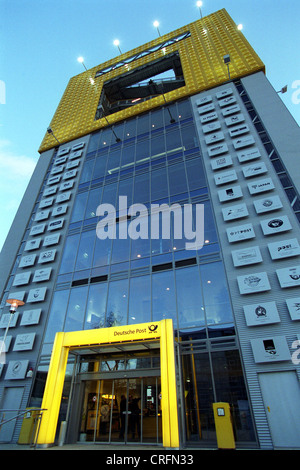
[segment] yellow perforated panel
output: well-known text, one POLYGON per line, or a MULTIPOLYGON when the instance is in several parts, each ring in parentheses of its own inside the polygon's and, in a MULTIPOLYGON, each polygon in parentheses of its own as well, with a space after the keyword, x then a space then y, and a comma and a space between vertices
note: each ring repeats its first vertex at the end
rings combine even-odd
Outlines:
MULTIPOLYGON (((96 111, 104 82, 140 66, 161 58, 164 54, 179 51, 185 81, 185 85, 164 95, 167 102, 175 101, 219 85, 228 81, 228 71, 223 59, 226 54, 230 54, 230 78, 235 79, 259 71, 266 71, 263 63, 243 35, 225 9, 223 9, 204 18, 158 38, 146 44, 119 56, 118 60, 123 60, 190 30, 191 36, 176 43, 145 56, 96 78, 96 72, 116 63, 115 58, 74 77, 70 80, 53 118, 50 125, 56 137, 61 144, 81 137, 108 125, 106 118, 95 120, 96 111), (94 79, 94 84, 90 83, 90 78, 94 79)), ((159 96, 126 109, 107 116, 109 124, 124 120, 164 104, 164 96, 159 96)), ((58 142, 47 132, 38 151, 42 152, 56 146, 58 142)))

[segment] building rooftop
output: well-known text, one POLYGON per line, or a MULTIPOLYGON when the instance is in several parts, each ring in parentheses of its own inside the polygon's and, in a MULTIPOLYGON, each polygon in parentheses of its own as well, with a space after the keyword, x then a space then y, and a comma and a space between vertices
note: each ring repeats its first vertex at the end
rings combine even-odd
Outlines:
POLYGON ((62 98, 50 124, 52 130, 57 140, 50 133, 46 133, 39 149, 40 153, 57 146, 58 139, 61 144, 81 137, 102 128, 172 102, 222 84, 229 80, 236 79, 260 71, 265 71, 265 66, 225 9, 223 9, 180 28, 90 69, 70 79, 62 98), (225 56, 230 59, 227 64, 225 56))

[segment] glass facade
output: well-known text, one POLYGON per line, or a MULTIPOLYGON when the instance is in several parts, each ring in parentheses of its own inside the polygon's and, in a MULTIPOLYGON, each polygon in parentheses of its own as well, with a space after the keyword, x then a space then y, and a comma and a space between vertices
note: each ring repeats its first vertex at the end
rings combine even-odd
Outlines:
MULTIPOLYGON (((45 334, 40 370, 44 370, 56 331, 72 331, 157 321, 166 318, 173 320, 180 357, 178 364, 184 389, 181 398, 183 440, 187 442, 215 440, 212 410, 212 403, 217 400, 228 400, 234 408, 236 429, 241 429, 242 414, 246 408, 247 423, 242 423, 246 432, 237 432, 237 439, 250 441, 254 438, 248 404, 246 390, 236 341, 233 316, 202 160, 189 99, 124 122, 111 128, 102 129, 91 136, 81 174, 45 334), (127 204, 140 203, 149 208, 151 204, 203 204, 205 217, 204 247, 199 251, 185 250, 186 239, 176 239, 171 227, 170 239, 139 238, 135 240, 118 238, 101 240, 97 237, 96 229, 99 218, 96 214, 99 204, 111 204, 116 207, 117 225, 119 225, 118 196, 127 196, 127 204), (170 116, 176 120, 170 124, 170 116), (197 352, 192 346, 197 343, 197 352), (116 142, 115 135, 122 141, 116 142), (218 350, 210 352, 217 345, 218 350)), ((34 388, 32 400, 35 404, 39 400, 34 388)))

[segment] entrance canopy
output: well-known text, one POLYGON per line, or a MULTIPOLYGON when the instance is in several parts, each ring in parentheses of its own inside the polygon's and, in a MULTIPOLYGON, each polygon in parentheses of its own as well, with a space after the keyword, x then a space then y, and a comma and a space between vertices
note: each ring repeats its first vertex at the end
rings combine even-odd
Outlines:
POLYGON ((57 333, 55 339, 43 398, 42 407, 47 410, 43 415, 38 438, 38 445, 49 445, 54 444, 67 363, 69 352, 73 350, 85 352, 90 352, 95 348, 103 347, 106 352, 111 348, 114 352, 122 350, 142 350, 155 343, 159 342, 160 351, 161 384, 162 404, 162 430, 164 447, 179 448, 179 440, 177 400, 175 365, 174 336, 172 320, 164 320, 157 322, 81 331, 62 333, 57 333))

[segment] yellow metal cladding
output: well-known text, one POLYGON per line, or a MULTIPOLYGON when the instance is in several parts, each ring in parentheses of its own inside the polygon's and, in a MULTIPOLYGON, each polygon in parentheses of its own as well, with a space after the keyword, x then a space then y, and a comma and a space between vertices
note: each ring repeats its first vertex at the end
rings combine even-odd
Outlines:
MULTIPOLYGON (((185 39, 138 59, 128 65, 124 65, 95 78, 96 71, 116 64, 116 58, 110 60, 70 79, 67 87, 50 125, 56 137, 61 144, 81 137, 108 125, 104 118, 95 121, 96 111, 104 82, 150 62, 161 58, 166 54, 177 51, 179 52, 186 85, 163 95, 168 103, 222 84, 228 80, 228 71, 223 59, 226 54, 230 54, 230 78, 234 79, 260 71, 265 71, 265 66, 224 8, 206 17, 158 38, 146 44, 119 56, 117 61, 122 61, 188 31, 192 34, 185 39), (94 84, 89 80, 94 79, 94 84)), ((164 104, 163 96, 159 96, 108 116, 109 124, 124 120, 164 104)), ((51 135, 46 134, 40 147, 39 152, 45 151, 56 146, 57 142, 51 135)))

